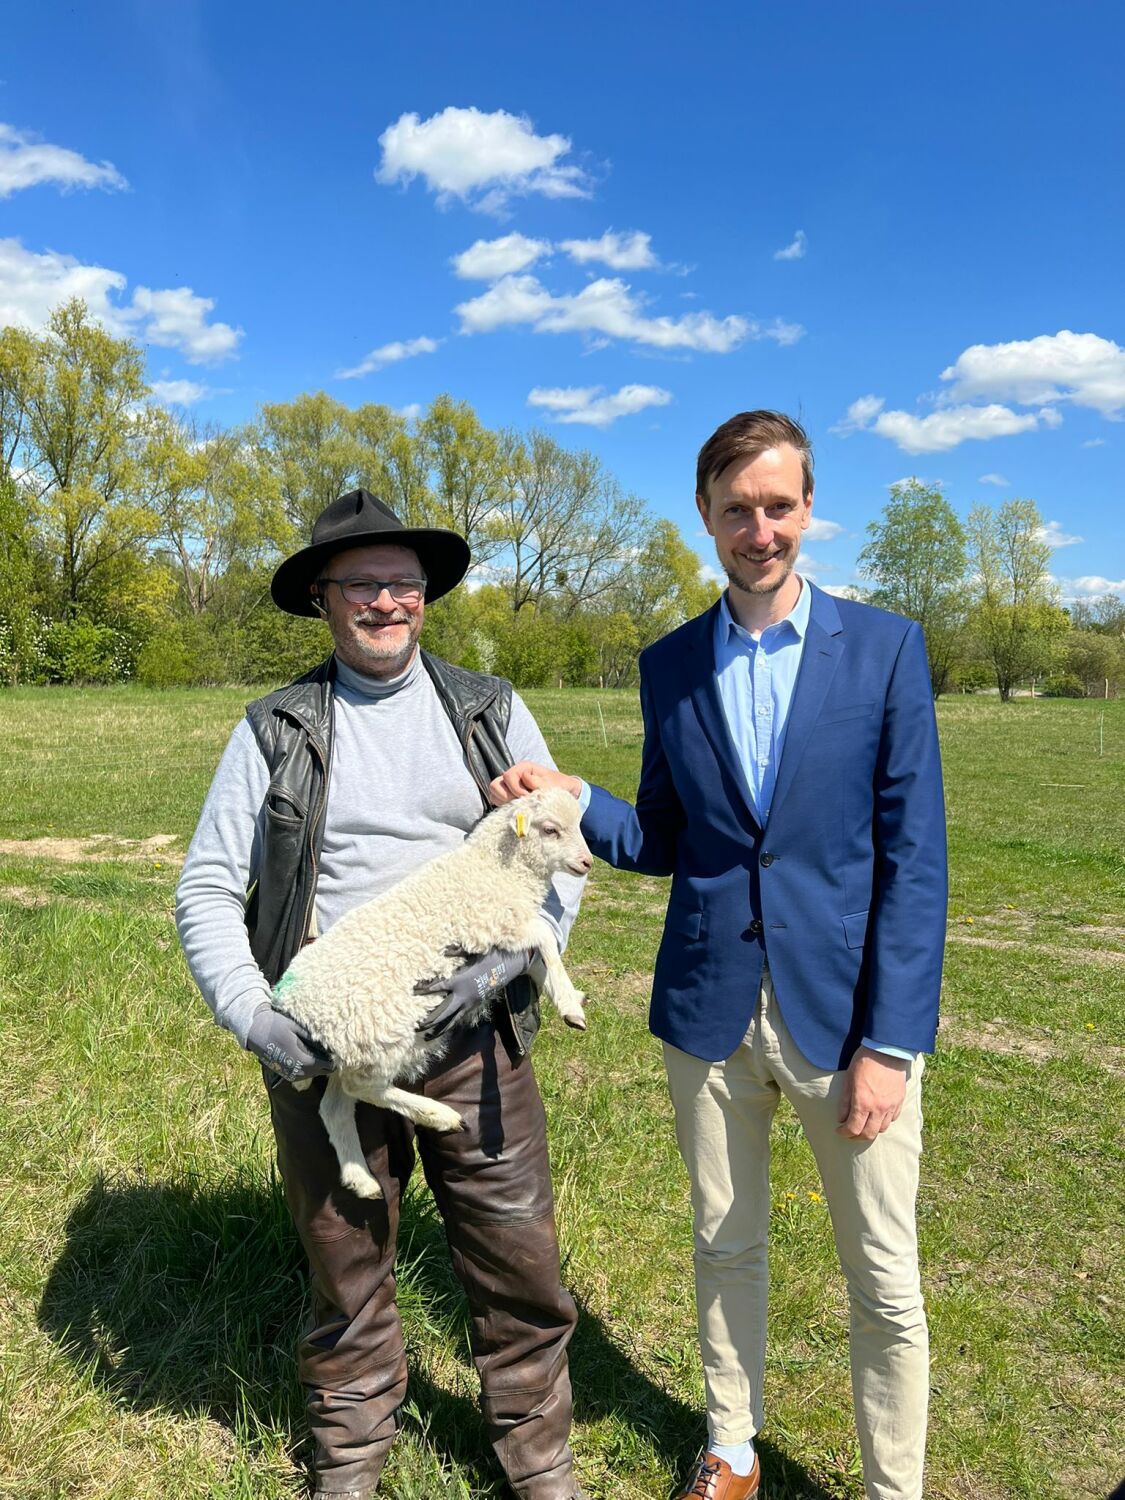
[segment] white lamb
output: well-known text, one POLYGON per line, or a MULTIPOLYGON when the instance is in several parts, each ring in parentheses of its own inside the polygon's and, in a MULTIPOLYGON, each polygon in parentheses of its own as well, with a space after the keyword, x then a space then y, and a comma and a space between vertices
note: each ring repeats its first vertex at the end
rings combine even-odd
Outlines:
MULTIPOLYGON (((435 1003, 434 996, 414 993, 417 981, 451 976, 467 954, 537 947, 547 965, 544 991, 568 1025, 585 1029, 584 996, 576 990, 563 967, 554 933, 540 912, 554 873, 564 871, 583 876, 593 861, 580 831, 578 802, 567 791, 541 790, 488 814, 457 848, 425 864, 393 888, 342 917, 319 941, 302 949, 274 988, 274 1006, 299 1021, 335 1060, 319 1110, 340 1163, 343 1184, 365 1199, 383 1197, 381 1187, 366 1167, 355 1122, 356 1099, 394 1110, 421 1126, 440 1131, 464 1128, 461 1116, 448 1106, 397 1086, 418 1079, 445 1052, 448 1036, 427 1042, 414 1028, 435 1003)), ((475 1019, 486 1000, 463 1018, 475 1019)))

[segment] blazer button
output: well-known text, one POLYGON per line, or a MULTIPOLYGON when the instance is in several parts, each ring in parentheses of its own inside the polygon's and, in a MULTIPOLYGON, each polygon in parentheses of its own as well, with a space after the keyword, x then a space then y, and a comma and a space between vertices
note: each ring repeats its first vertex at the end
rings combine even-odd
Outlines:
POLYGON ((763 923, 761 919, 755 919, 750 923, 749 930, 752 935, 760 935, 763 931, 763 923))
POLYGON ((774 861, 775 857, 773 853, 766 851, 760 857, 760 865, 768 868, 774 861))

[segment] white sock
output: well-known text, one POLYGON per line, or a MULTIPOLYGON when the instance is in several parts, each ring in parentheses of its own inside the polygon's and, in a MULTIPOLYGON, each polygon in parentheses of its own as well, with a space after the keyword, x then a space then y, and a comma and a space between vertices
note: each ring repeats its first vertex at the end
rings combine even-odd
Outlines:
POLYGON ((753 1441, 747 1439, 744 1443, 730 1444, 709 1443, 708 1451, 727 1463, 736 1477, 748 1477, 752 1471, 755 1459, 753 1441))

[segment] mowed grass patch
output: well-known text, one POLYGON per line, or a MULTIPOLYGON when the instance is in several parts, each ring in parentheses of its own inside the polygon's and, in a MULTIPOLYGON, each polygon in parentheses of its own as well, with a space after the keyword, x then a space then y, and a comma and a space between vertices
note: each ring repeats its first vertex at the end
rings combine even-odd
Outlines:
MULTIPOLYGON (((175 876, 216 761, 250 691, 162 694, 119 689, 4 695, 19 743, 0 800, 0 998, 9 1100, 2 1152, 0 1494, 42 1497, 279 1497, 303 1494, 309 1454, 291 1353, 304 1311, 304 1276, 273 1167, 267 1112, 255 1067, 209 1019, 186 974, 170 920, 175 876)), ((939 704, 954 861, 942 1041, 926 1077, 927 1139, 920 1222, 935 1354, 928 1497, 1102 1497, 1120 1477, 1123 1432, 1120 1259, 1125 906, 1120 809, 1125 798, 1125 705, 962 700, 939 704)), ((576 1037, 548 1013, 535 1058, 548 1108, 566 1276, 583 1314, 572 1349, 578 1464, 591 1496, 663 1497, 702 1437, 702 1384, 695 1345, 689 1208, 656 1046, 646 1031, 647 998, 668 883, 597 868, 567 960, 591 999, 591 1030, 576 1037)), ((857 1500, 862 1493, 850 1405, 845 1298, 816 1167, 791 1112, 782 1106, 774 1133, 771 1334, 763 1457, 770 1500, 857 1500)), ((500 1497, 504 1486, 482 1445, 461 1300, 429 1193, 416 1184, 404 1212, 399 1292, 413 1375, 405 1428, 387 1471, 385 1493, 406 1500, 500 1497)), ((642 730, 633 693, 527 693, 560 764, 629 796, 636 786, 642 730)))

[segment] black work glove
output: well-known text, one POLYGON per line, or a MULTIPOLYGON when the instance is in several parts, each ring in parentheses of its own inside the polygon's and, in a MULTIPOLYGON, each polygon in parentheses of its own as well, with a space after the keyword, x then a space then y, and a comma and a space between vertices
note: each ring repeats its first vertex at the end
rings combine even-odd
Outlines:
POLYGON ((465 955, 466 963, 448 978, 417 982, 414 993, 441 995, 446 997, 417 1023, 414 1030, 426 1040, 433 1041, 440 1037, 466 1013, 528 971, 536 953, 536 949, 514 951, 494 949, 481 956, 465 955))
POLYGON ((254 1012, 247 1040, 247 1050, 254 1054, 266 1067, 291 1083, 302 1081, 334 1071, 335 1063, 299 1022, 273 1008, 270 1003, 265 1002, 254 1012))

